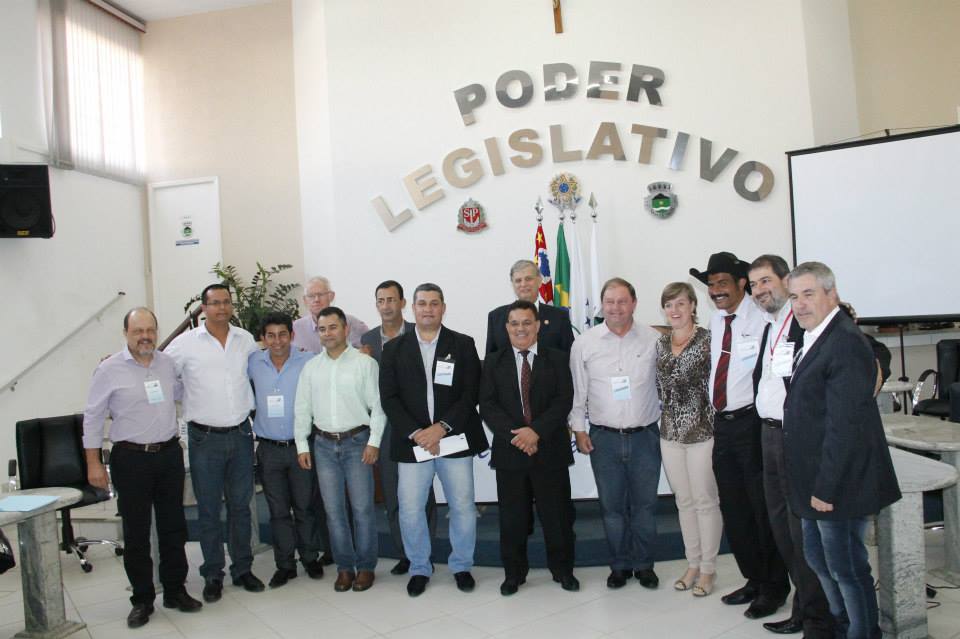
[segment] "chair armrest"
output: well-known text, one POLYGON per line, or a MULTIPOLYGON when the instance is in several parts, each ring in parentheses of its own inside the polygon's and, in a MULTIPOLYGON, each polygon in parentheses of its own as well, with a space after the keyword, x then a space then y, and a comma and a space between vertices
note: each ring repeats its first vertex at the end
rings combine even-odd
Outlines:
POLYGON ((939 377, 937 371, 930 369, 926 369, 921 374, 918 379, 916 386, 913 392, 913 408, 915 408, 920 400, 921 392, 925 381, 929 376, 933 375, 933 391, 931 394, 931 398, 936 396, 939 377))

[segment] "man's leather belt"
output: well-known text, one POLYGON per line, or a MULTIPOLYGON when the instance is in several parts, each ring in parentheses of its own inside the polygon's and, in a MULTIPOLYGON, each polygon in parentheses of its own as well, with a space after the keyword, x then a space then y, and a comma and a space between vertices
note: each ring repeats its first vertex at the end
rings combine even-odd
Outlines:
POLYGON ((331 440, 338 441, 348 438, 360 433, 369 428, 369 425, 362 425, 346 431, 340 432, 332 432, 324 431, 314 426, 313 430, 317 435, 331 440))
POLYGON ((238 430, 246 421, 234 426, 224 427, 214 427, 191 421, 188 422, 189 426, 206 433, 227 433, 238 430))
POLYGON ((716 413, 716 418, 726 420, 728 421, 740 418, 750 413, 754 408, 754 404, 753 403, 731 411, 720 411, 716 413))
POLYGON ((284 440, 276 440, 258 436, 257 439, 258 442, 266 443, 278 447, 286 447, 295 446, 296 443, 294 439, 284 440))
POLYGON ((641 426, 626 428, 615 428, 590 422, 590 426, 601 430, 624 434, 629 434, 643 431, 652 426, 657 426, 657 421, 650 424, 641 426))
POLYGON ((782 428, 783 424, 781 420, 771 419, 773 418, 761 418, 761 422, 765 425, 772 427, 778 428, 782 428))
POLYGON ((126 441, 121 441, 113 442, 113 447, 115 447, 143 452, 153 453, 161 451, 179 444, 179 436, 175 436, 169 440, 163 442, 143 444, 126 441))

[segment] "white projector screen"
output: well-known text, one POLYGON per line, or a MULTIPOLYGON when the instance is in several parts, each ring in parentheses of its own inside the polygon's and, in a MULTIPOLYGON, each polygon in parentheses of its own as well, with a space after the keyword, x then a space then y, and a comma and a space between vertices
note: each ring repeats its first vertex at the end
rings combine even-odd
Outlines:
POLYGON ((790 179, 795 263, 814 260, 827 264, 835 272, 840 298, 851 303, 864 323, 960 319, 960 288, 957 284, 957 273, 960 266, 960 125, 948 128, 789 152, 790 179))

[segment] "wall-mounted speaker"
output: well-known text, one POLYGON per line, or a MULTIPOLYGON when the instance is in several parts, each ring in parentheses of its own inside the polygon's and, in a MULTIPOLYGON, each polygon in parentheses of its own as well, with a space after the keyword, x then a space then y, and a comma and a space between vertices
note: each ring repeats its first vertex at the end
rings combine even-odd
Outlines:
POLYGON ((51 238, 54 232, 54 226, 51 208, 49 181, 49 171, 47 165, 0 165, 0 238, 26 238, 30 237, 51 238))

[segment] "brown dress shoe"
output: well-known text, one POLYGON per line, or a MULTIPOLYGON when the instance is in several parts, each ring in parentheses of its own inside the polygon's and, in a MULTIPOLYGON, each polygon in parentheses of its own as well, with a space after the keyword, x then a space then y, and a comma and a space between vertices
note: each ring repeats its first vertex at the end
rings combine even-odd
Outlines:
POLYGON ((373 585, 375 579, 375 575, 373 571, 365 570, 360 570, 357 575, 352 587, 353 591, 359 592, 367 590, 373 585))
POLYGON ((355 579, 355 573, 352 571, 339 571, 334 586, 335 592, 345 592, 351 589, 355 579))

